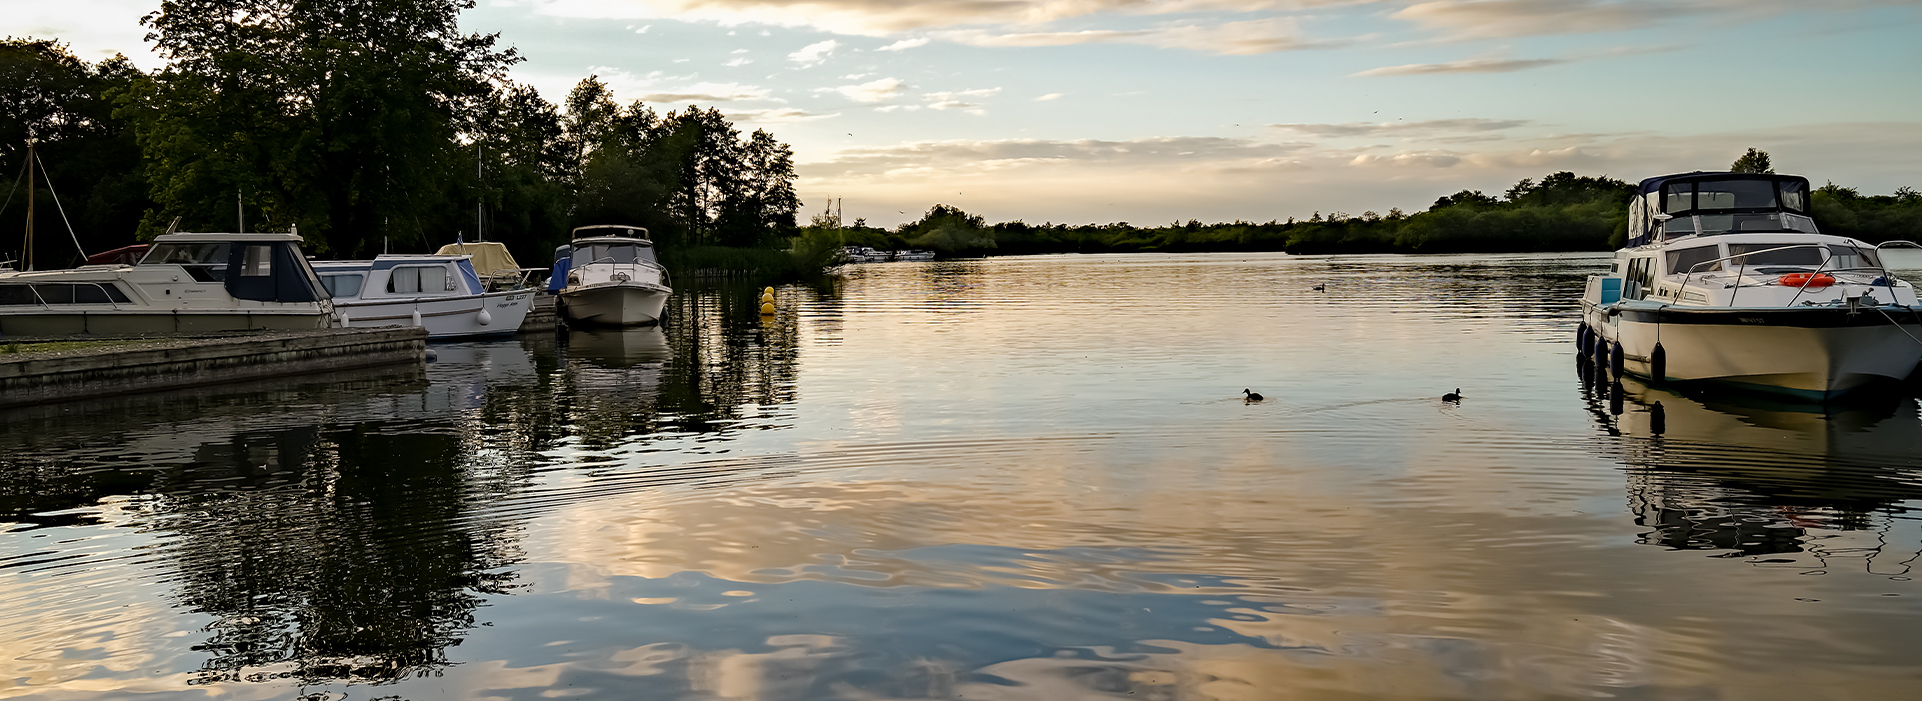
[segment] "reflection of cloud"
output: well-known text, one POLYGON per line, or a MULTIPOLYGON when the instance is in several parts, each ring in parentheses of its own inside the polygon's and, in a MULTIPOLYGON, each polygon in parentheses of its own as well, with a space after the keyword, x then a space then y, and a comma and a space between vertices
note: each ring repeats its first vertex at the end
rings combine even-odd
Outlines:
POLYGON ((1371 69, 1352 74, 1358 77, 1417 75, 1447 73, 1498 73, 1513 72, 1566 63, 1569 59, 1515 59, 1511 60, 1469 60, 1438 64, 1409 64, 1371 69))
POLYGON ((1485 132, 1506 130, 1528 125, 1527 120, 1503 120, 1472 118, 1374 123, 1361 122, 1338 124, 1277 124, 1269 125, 1275 128, 1323 137, 1342 137, 1408 134, 1428 134, 1454 132, 1485 132))
POLYGON ((819 91, 839 93, 853 101, 866 103, 881 102, 902 92, 908 87, 906 83, 896 78, 885 78, 865 83, 834 88, 824 88, 819 91))

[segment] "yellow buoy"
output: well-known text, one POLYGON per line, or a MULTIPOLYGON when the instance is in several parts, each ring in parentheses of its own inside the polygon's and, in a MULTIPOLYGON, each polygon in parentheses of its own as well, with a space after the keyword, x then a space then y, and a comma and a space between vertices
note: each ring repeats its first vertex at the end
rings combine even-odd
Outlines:
POLYGON ((763 295, 766 296, 773 296, 775 291, 773 287, 769 286, 764 288, 763 295))
POLYGON ((775 297, 771 294, 763 294, 759 300, 763 303, 771 303, 775 302, 775 297))
POLYGON ((763 315, 774 315, 776 312, 776 308, 774 304, 770 302, 765 302, 760 307, 760 313, 763 315))

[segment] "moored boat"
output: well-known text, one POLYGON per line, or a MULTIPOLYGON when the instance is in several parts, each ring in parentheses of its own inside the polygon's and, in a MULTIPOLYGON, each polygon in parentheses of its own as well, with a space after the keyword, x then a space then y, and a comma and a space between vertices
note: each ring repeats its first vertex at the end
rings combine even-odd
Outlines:
POLYGON ((1802 177, 1770 174, 1692 173, 1645 179, 1630 204, 1627 247, 1617 252, 1609 272, 1589 277, 1582 300, 1583 322, 1576 337, 1585 354, 1615 372, 1659 381, 1711 381, 1823 402, 1865 387, 1908 377, 1922 360, 1922 316, 1912 284, 1898 279, 1881 263, 1879 247, 1855 239, 1820 233, 1810 211, 1810 184, 1802 177))
POLYGON ((300 249, 300 236, 289 233, 178 233, 159 236, 138 264, 85 265, 75 269, 0 272, 0 335, 12 336, 157 334, 329 328, 334 325, 332 304, 300 249))
POLYGON ((420 254, 383 254, 370 261, 341 261, 315 262, 313 266, 324 288, 331 294, 339 325, 346 327, 421 326, 432 340, 510 335, 517 332, 529 310, 535 292, 525 289, 487 292, 468 255, 420 254))
POLYGON ((581 325, 622 327, 659 324, 670 292, 667 270, 659 263, 647 229, 641 227, 600 225, 575 228, 571 244, 558 247, 548 289, 557 295, 557 310, 567 322, 581 325))

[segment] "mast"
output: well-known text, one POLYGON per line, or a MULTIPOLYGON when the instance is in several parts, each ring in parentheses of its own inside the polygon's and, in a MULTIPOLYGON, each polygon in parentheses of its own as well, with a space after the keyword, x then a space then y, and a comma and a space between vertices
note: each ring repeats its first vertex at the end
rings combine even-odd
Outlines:
POLYGON ((27 177, 28 181, 28 197, 27 218, 25 236, 25 252, 22 270, 33 270, 34 250, 33 246, 34 228, 34 192, 35 188, 34 177, 34 143, 30 139, 27 144, 28 150, 27 177))

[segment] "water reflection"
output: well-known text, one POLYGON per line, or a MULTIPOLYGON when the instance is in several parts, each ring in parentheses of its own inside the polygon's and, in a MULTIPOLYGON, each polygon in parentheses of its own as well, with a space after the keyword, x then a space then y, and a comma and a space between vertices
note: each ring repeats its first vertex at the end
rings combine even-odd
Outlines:
MULTIPOLYGON (((1638 524, 1647 528, 1640 542, 1680 550, 1708 550, 1736 557, 1806 553, 1825 557, 1842 546, 1830 534, 1853 534, 1868 537, 1845 540, 1870 572, 1905 573, 1922 544, 1891 530, 1909 519, 1907 503, 1922 496, 1922 416, 1913 395, 1879 394, 1828 406, 1781 402, 1753 395, 1648 385, 1633 378, 1603 385, 1584 367, 1584 399, 1599 428, 1615 437, 1603 443, 1627 469, 1630 505, 1638 524)), ((1767 561, 1776 564, 1796 563, 1790 559, 1767 561)))

